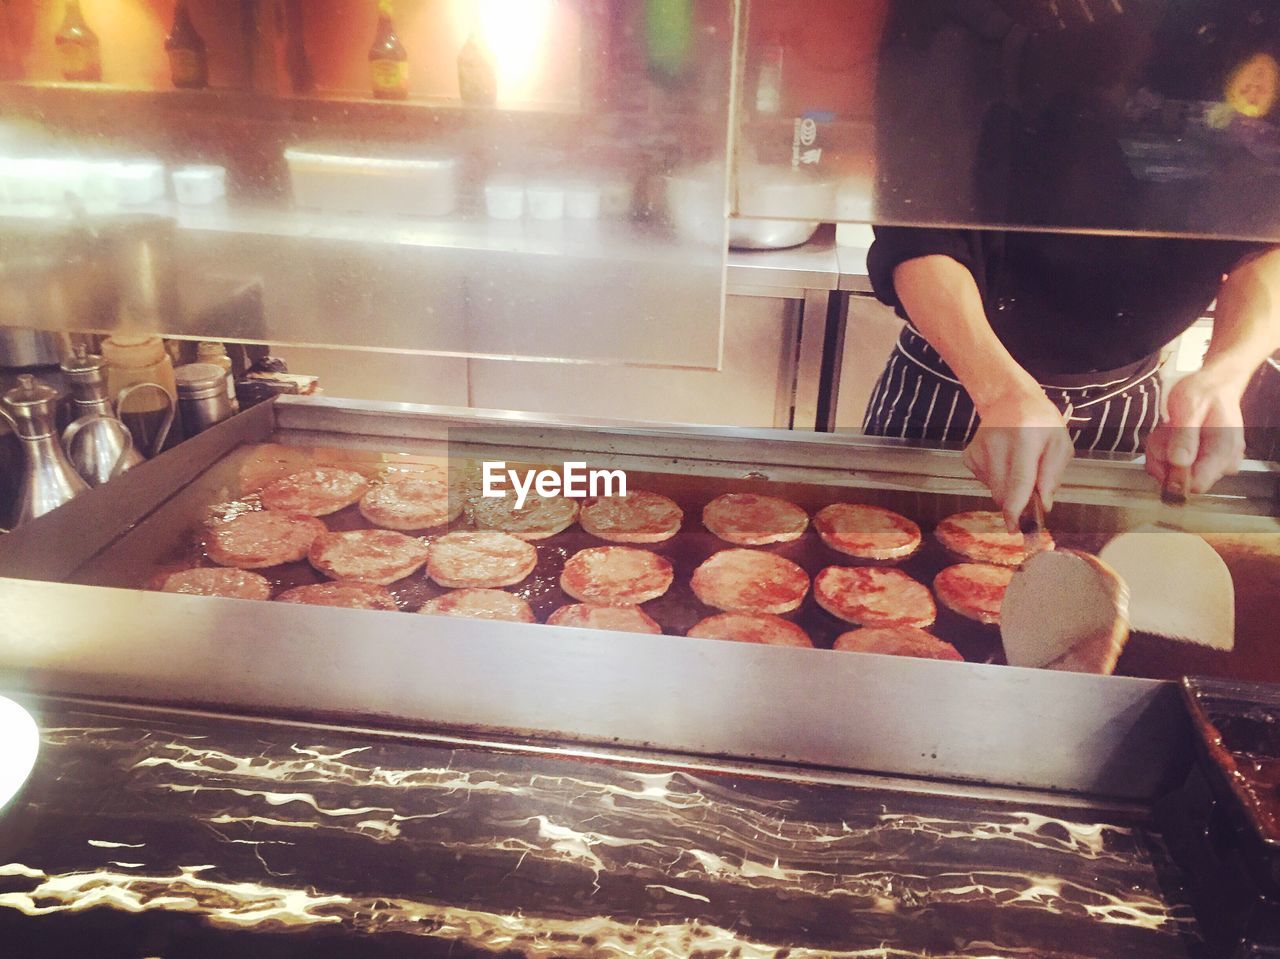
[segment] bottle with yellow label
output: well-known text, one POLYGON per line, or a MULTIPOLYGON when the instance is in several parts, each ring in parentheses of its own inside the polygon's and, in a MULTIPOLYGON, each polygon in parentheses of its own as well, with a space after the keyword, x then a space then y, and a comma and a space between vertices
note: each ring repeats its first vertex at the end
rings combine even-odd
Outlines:
POLYGON ((205 43, 192 22, 185 0, 178 0, 175 9, 173 28, 166 40, 165 47, 169 57, 173 85, 178 88, 191 89, 202 89, 208 86, 208 63, 205 43))
POLYGON ((64 78, 70 81, 101 81, 102 69, 99 39, 86 23, 81 8, 80 0, 68 0, 63 21, 54 38, 64 78))
POLYGON ((378 24, 374 42, 369 53, 372 89, 373 95, 380 99, 407 99, 409 90, 409 66, 407 53, 397 34, 393 22, 390 0, 380 0, 378 24))

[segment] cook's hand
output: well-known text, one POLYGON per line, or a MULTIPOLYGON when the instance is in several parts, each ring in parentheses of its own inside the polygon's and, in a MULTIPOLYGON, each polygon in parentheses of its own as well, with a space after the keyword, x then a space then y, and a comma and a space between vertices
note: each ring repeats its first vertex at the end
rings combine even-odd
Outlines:
POLYGON ((1149 436, 1146 447, 1147 471, 1163 485, 1171 465, 1189 469, 1188 493, 1205 493, 1223 476, 1236 474, 1244 457, 1245 445, 1241 404, 1243 384, 1219 376, 1210 368, 1188 375, 1173 386, 1167 397, 1167 417, 1149 436))
POLYGON ((1017 531, 1019 520, 1037 490, 1045 510, 1050 508, 1066 467, 1074 455, 1074 448, 1061 413, 1037 387, 1018 391, 998 399, 981 411, 981 424, 964 455, 964 464, 988 487, 1004 515, 1010 532, 1017 531))

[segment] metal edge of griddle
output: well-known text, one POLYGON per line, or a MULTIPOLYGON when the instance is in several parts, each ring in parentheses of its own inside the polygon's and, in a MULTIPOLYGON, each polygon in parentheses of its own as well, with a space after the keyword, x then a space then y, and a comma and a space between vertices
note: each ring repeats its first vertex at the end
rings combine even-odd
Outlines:
POLYGON ((0 576, 57 581, 66 580, 82 565, 125 534, 239 444, 268 439, 274 424, 273 402, 255 406, 186 441, 163 454, 137 466, 108 483, 83 493, 59 508, 0 537, 0 576))
POLYGON ((329 722, 312 714, 287 715, 221 711, 206 708, 68 695, 28 695, 0 686, 0 694, 18 702, 38 719, 52 709, 72 709, 124 717, 132 721, 210 721, 362 737, 369 740, 406 741, 432 747, 614 764, 628 767, 706 775, 726 775, 776 781, 961 798, 1006 804, 1043 805, 1145 817, 1150 815, 1151 807, 1148 801, 1126 800, 941 780, 855 772, 816 766, 804 766, 664 752, 613 745, 574 744, 500 733, 494 730, 465 732, 425 731, 390 722, 380 726, 329 722))
POLYGON ((1190 740, 1178 687, 1174 683, 857 654, 754 646, 674 636, 651 636, 246 601, 18 580, 0 580, 7 628, 0 635, 0 683, 19 691, 180 703, 237 711, 315 711, 346 721, 393 722, 433 730, 495 730, 563 741, 1132 800, 1147 800, 1175 784, 1190 766, 1190 740))
MULTIPOLYGON (((495 446, 607 456, 633 455, 678 461, 723 463, 741 475, 800 473, 806 470, 842 472, 851 479, 874 477, 877 482, 927 491, 986 496, 986 492, 964 465, 959 448, 923 448, 907 441, 849 434, 624 421, 597 418, 312 397, 281 396, 276 402, 276 420, 279 440, 300 445, 342 445, 381 450, 389 440, 403 444, 448 442, 452 431, 459 431, 465 442, 480 439, 495 446)), ((1158 505, 1157 491, 1142 465, 1130 458, 1078 455, 1068 468, 1060 500, 1112 504, 1142 499, 1158 505)), ((1195 497, 1196 510, 1270 516, 1280 513, 1280 464, 1248 460, 1237 475, 1222 478, 1213 493, 1195 497)))

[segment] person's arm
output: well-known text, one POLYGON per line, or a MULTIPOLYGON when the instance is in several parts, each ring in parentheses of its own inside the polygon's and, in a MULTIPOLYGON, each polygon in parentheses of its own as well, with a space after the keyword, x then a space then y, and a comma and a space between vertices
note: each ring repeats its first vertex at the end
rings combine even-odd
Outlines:
POLYGON ((990 488, 1012 531, 1037 490, 1046 509, 1051 506, 1063 472, 1075 452, 1061 415, 1032 376, 1017 363, 997 337, 988 321, 977 284, 968 268, 949 256, 925 256, 903 261, 892 272, 897 298, 919 333, 929 341, 954 372, 971 397, 981 421, 978 431, 965 454, 966 465, 990 488))
POLYGON ((1243 394, 1257 368, 1280 347, 1280 246, 1244 260, 1228 275, 1219 292, 1212 339, 1201 369, 1177 382, 1167 398, 1167 418, 1151 436, 1147 446, 1147 470, 1163 484, 1171 466, 1189 468, 1190 492, 1205 492, 1223 476, 1236 473, 1244 455, 1243 419, 1240 405, 1243 394))

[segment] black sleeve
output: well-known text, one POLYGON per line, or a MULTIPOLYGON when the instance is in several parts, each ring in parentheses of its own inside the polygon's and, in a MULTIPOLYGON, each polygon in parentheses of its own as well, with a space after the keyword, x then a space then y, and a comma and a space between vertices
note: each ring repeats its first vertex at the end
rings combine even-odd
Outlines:
POLYGON ((899 265, 909 260, 932 255, 948 256, 967 268, 974 277, 985 304, 987 297, 987 270, 989 255, 989 239, 980 231, 887 226, 873 226, 875 240, 868 253, 867 266, 873 291, 880 301, 894 308, 902 319, 909 319, 898 298, 894 284, 894 272, 899 265))

